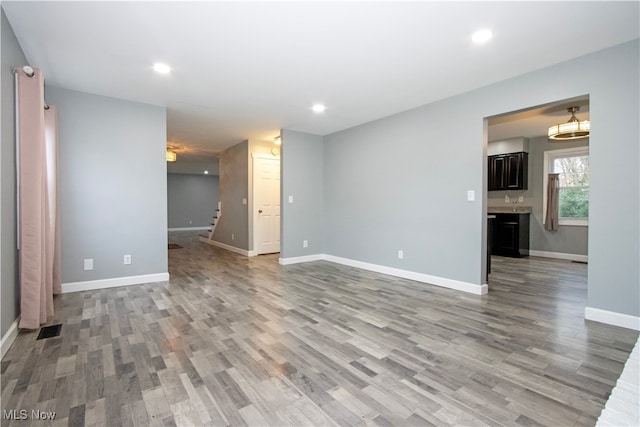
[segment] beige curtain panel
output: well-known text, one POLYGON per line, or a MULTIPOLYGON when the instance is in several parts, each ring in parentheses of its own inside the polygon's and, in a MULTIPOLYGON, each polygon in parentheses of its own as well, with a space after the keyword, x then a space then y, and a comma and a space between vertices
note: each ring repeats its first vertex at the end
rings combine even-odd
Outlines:
POLYGON ((31 76, 19 67, 16 71, 17 154, 18 232, 20 289, 20 320, 19 327, 25 329, 37 329, 54 314, 53 295, 61 292, 57 179, 57 128, 55 107, 45 111, 44 92, 44 79, 40 70, 34 69, 31 76))
POLYGON ((559 205, 559 174, 555 173, 554 174, 548 174, 547 197, 545 224, 545 230, 550 231, 558 231, 559 205))

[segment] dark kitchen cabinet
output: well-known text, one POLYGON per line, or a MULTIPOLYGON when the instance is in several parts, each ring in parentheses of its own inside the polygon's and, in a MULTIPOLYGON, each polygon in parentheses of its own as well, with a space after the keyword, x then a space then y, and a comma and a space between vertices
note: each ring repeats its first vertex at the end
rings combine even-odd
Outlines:
POLYGON ((509 190, 526 190, 528 185, 528 153, 524 152, 513 153, 488 156, 488 191, 509 190))
POLYGON ((491 242, 491 254, 512 257, 523 257, 529 255, 529 234, 530 214, 516 213, 511 214, 495 214, 496 218, 493 220, 491 242))

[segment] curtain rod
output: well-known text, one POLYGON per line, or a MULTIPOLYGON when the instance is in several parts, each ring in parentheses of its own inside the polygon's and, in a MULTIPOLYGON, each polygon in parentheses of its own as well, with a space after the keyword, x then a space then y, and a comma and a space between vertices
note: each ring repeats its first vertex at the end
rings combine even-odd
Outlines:
POLYGON ((21 67, 13 67, 12 71, 15 73, 17 73, 21 68, 28 77, 33 77, 35 73, 34 69, 32 67, 28 66, 25 66, 21 67))
MULTIPOLYGON (((13 72, 16 73, 21 68, 27 76, 31 78, 35 75, 35 73, 32 67, 28 66, 24 66, 22 67, 13 67, 13 72)), ((46 110, 50 110, 48 105, 45 101, 44 103, 44 109, 46 110)))

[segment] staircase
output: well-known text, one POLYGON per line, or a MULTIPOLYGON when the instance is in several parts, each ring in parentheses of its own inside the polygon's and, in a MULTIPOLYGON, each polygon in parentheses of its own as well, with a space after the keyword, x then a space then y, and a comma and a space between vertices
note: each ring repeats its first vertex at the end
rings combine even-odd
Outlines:
POLYGON ((208 234, 201 234, 200 236, 201 238, 205 238, 212 241, 216 226, 219 221, 221 217, 221 202, 218 202, 218 207, 215 212, 215 216, 213 216, 213 221, 211 224, 211 228, 208 232, 208 234))
POLYGON ((616 384, 612 391, 608 400, 596 424, 597 427, 611 426, 640 426, 640 388, 638 383, 640 376, 640 337, 634 347, 616 384))

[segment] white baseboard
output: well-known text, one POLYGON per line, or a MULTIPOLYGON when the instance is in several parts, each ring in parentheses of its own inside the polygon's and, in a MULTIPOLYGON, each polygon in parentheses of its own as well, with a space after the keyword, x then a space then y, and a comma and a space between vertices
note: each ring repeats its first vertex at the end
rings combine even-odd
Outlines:
POLYGON ((206 230, 210 230, 211 226, 203 226, 201 227, 182 227, 172 228, 168 228, 168 231, 189 231, 206 230))
POLYGON ((568 260, 573 261, 584 262, 588 262, 588 255, 571 254, 567 253, 562 253, 543 251, 533 250, 529 250, 529 255, 532 256, 550 258, 568 260))
POLYGON ((239 248, 209 239, 201 236, 199 239, 201 242, 206 243, 213 246, 219 247, 226 250, 246 256, 250 257, 259 255, 254 251, 250 251, 239 248))
POLYGON ((603 310, 591 307, 585 307, 585 319, 630 329, 640 331, 640 317, 633 316, 615 312, 603 310))
POLYGON ((294 257, 283 258, 279 258, 279 265, 288 265, 300 263, 310 262, 322 260, 326 260, 326 255, 322 254, 315 254, 311 255, 294 257))
POLYGON ((354 260, 325 254, 315 254, 314 255, 286 258, 279 258, 279 264, 285 265, 323 260, 379 273, 403 278, 420 282, 479 295, 487 294, 488 286, 485 284, 479 285, 415 272, 374 264, 354 260))
POLYGON ((6 333, 2 337, 0 343, 0 352, 1 354, 0 359, 2 359, 8 351, 18 335, 19 330, 18 325, 20 320, 19 316, 12 324, 6 333))
POLYGON ((379 265, 338 257, 329 255, 325 255, 324 259, 328 261, 363 269, 393 276, 399 277, 424 283, 480 295, 486 294, 488 290, 487 285, 479 285, 431 275, 379 265))
POLYGON ((160 282, 169 280, 169 273, 158 273, 154 274, 122 277, 89 281, 65 283, 62 284, 62 293, 67 293, 101 289, 124 286, 149 283, 160 282))

